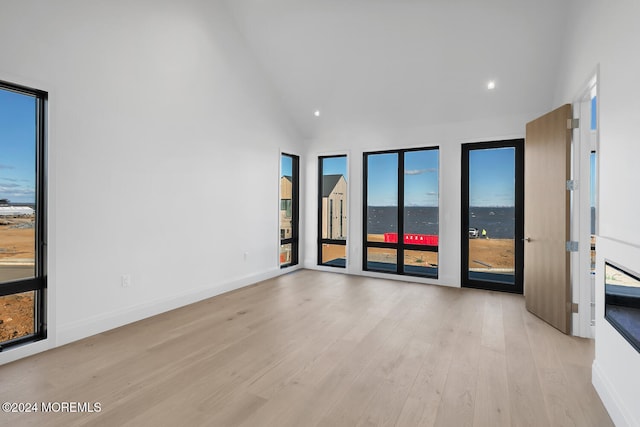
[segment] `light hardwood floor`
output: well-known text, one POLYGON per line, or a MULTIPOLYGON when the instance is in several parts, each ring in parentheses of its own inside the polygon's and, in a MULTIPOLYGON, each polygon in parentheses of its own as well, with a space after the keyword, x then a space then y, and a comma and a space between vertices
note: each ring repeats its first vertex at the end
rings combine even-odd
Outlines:
POLYGON ((522 296, 484 291, 441 287, 302 270, 145 320, 0 367, 0 402, 101 402, 101 412, 80 414, 0 414, 0 425, 71 426, 75 425, 110 426, 317 426, 610 426, 611 422, 591 383, 591 366, 594 355, 593 341, 565 336, 526 311, 522 296))

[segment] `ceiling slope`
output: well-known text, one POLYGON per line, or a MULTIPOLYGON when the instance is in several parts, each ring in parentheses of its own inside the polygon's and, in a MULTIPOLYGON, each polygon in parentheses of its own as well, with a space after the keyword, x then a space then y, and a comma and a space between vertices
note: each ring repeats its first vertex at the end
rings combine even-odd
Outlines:
POLYGON ((351 126, 398 128, 471 120, 542 111, 551 108, 568 4, 566 0, 308 0, 232 0, 227 3, 241 33, 284 102, 287 109, 307 138, 314 138, 320 133, 351 126), (490 92, 486 86, 490 79, 496 80, 496 89, 490 92), (321 110, 321 118, 314 118, 313 111, 321 110))

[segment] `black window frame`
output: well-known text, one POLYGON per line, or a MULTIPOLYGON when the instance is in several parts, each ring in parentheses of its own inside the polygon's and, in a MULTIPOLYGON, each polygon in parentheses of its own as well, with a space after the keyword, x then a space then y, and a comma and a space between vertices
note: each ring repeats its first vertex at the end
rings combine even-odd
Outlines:
POLYGON ((462 287, 522 294, 524 290, 524 199, 524 161, 525 139, 516 139, 482 142, 478 142, 462 144, 461 185, 461 282, 462 287), (495 149, 498 148, 515 148, 515 230, 514 284, 507 284, 500 282, 470 279, 468 275, 469 257, 469 162, 469 151, 480 149, 495 149))
MULTIPOLYGON (((280 238, 280 246, 291 244, 291 258, 289 263, 280 264, 280 269, 291 267, 297 265, 299 262, 299 170, 300 156, 282 152, 280 156, 280 160, 284 156, 290 157, 292 160, 292 174, 291 178, 292 184, 291 213, 291 237, 287 238, 280 238)), ((280 194, 280 206, 282 200, 280 194)), ((278 224, 279 230, 281 224, 278 224)))
MULTIPOLYGON (((335 154, 337 155, 318 156, 318 211, 317 222, 318 226, 317 231, 317 265, 326 267, 341 268, 346 268, 347 260, 347 254, 345 254, 345 265, 324 263, 322 262, 323 244, 347 246, 348 235, 345 239, 340 239, 322 238, 322 205, 323 183, 323 160, 331 158, 344 158, 348 163, 348 158, 347 154, 335 154)), ((341 221, 340 223, 341 231, 343 226, 342 219, 342 209, 341 212, 341 221)), ((349 196, 347 193, 347 200, 349 200, 349 196)), ((331 222, 331 217, 327 219, 331 222)), ((342 199, 341 201, 341 210, 342 208, 342 199)))
POLYGON ((47 206, 46 202, 47 170, 46 153, 47 141, 47 112, 48 92, 0 80, 0 89, 34 97, 36 101, 36 171, 35 214, 36 218, 35 233, 35 274, 33 278, 23 279, 0 283, 0 297, 34 291, 34 333, 26 336, 0 343, 0 352, 12 347, 45 339, 47 335, 46 309, 47 287, 47 274, 46 265, 47 253, 46 232, 47 206))
MULTIPOLYGON (((439 252, 439 240, 437 246, 427 245, 420 245, 406 244, 404 241, 404 196, 405 190, 404 185, 405 153, 409 152, 438 150, 438 189, 440 185, 440 146, 430 146, 424 147, 375 151, 363 153, 363 233, 362 237, 363 241, 363 271, 416 277, 432 279, 438 279, 439 273, 439 261, 434 274, 420 274, 413 272, 406 272, 404 262, 404 252, 407 250, 414 250, 428 252, 439 252), (398 236, 397 243, 383 242, 369 242, 367 238, 368 212, 368 156, 381 154, 398 154, 397 183, 397 218, 398 236), (368 267, 368 248, 384 248, 396 250, 396 270, 395 272, 384 269, 377 269, 368 267)), ((439 230, 440 218, 440 201, 438 196, 438 238, 440 234, 439 230)))

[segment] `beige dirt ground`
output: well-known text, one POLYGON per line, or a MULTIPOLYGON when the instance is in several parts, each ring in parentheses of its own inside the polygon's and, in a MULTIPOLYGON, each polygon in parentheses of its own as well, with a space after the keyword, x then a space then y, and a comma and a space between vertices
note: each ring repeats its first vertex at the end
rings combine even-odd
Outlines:
POLYGON ((0 297, 0 343, 13 339, 34 333, 34 292, 27 292, 27 293, 11 295, 0 297))
MULTIPOLYGON (((0 297, 0 343, 34 333, 34 291, 25 293, 0 297)), ((35 250, 35 228, 20 229, 11 227, 21 224, 32 222, 31 218, 12 218, 8 219, 2 218, 0 222, 0 255, 0 264, 24 260, 26 262, 33 261, 35 250)))
POLYGON ((0 219, 0 260, 5 259, 33 259, 35 250, 35 229, 31 228, 21 229, 12 227, 21 224, 33 222, 33 219, 0 219))
MULTIPOLYGON (((508 239, 470 239, 469 244, 469 268, 482 268, 505 269, 513 268, 514 264, 514 240, 508 239)), ((411 251, 405 251, 405 264, 412 265, 424 265, 425 262, 434 265, 438 264, 437 257, 437 253, 433 252, 411 251)), ((395 258, 395 254, 384 248, 370 248, 369 253, 374 259, 382 261, 385 258, 395 258)), ((369 235, 369 241, 378 242, 384 242, 384 235, 369 235)))
POLYGON ((469 240, 469 268, 482 268, 488 265, 492 268, 498 268, 502 269, 514 268, 515 250, 515 243, 513 239, 485 239, 480 238, 469 240))
MULTIPOLYGON (((469 268, 474 268, 509 269, 514 267, 514 240, 510 239, 480 239, 470 239, 469 244, 469 268)), ((405 265, 438 266, 438 252, 414 251, 405 251, 405 265)), ((369 248, 369 260, 382 262, 389 261, 395 262, 395 251, 384 248, 369 248)), ((338 258, 345 257, 345 246, 329 245, 325 245, 323 249, 323 262, 338 258)), ((384 242, 384 235, 369 235, 369 241, 376 242, 384 242)))
POLYGON ((322 252, 322 262, 325 263, 335 259, 344 258, 346 254, 346 246, 338 245, 334 245, 324 244, 322 252))

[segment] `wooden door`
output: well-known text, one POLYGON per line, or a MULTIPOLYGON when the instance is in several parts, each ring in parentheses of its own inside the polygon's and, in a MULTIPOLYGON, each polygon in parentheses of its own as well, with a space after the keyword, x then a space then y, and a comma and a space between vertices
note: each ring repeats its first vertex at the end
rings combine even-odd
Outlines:
POLYGON ((524 262, 524 290, 527 310, 531 312, 566 334, 571 332, 570 254, 565 248, 570 234, 570 193, 567 189, 567 181, 570 177, 571 132, 569 121, 572 117, 571 105, 567 104, 531 122, 526 125, 525 156, 525 229, 524 262))

